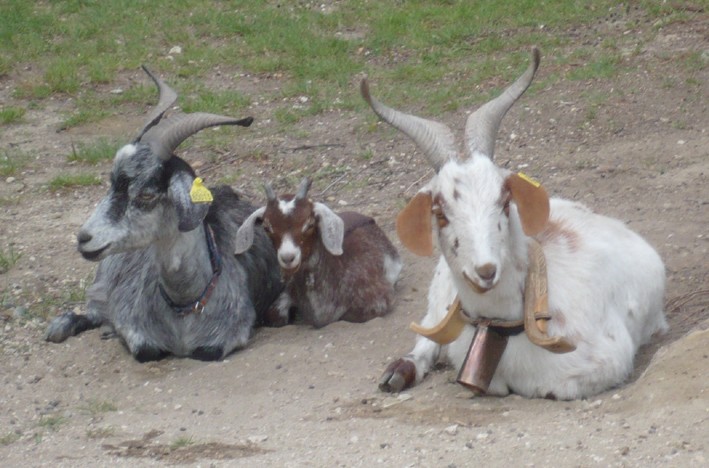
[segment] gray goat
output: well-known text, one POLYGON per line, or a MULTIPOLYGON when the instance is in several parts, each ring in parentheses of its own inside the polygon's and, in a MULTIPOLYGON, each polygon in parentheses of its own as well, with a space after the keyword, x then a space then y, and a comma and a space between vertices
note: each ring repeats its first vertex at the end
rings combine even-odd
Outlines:
POLYGON ((111 188, 78 233, 78 251, 88 260, 99 261, 95 279, 87 294, 87 311, 85 316, 67 312, 57 317, 50 323, 45 336, 46 341, 58 342, 89 329, 104 326, 104 337, 119 336, 136 360, 142 362, 160 359, 169 354, 203 360, 220 360, 237 348, 245 346, 255 326, 282 290, 275 252, 262 230, 257 230, 255 248, 240 256, 234 256, 234 236, 241 224, 256 208, 225 186, 207 190, 188 163, 174 155, 174 151, 186 138, 208 127, 222 125, 250 126, 252 118, 238 119, 203 113, 179 114, 163 119, 165 113, 177 99, 176 93, 144 67, 157 86, 160 94, 159 103, 134 141, 117 151, 111 175, 111 188))
POLYGON ((304 322, 318 328, 335 321, 363 322, 389 313, 393 300, 394 287, 402 267, 398 252, 373 219, 355 212, 336 213, 322 203, 313 202, 306 197, 311 181, 307 177, 301 184, 296 194, 277 197, 270 186, 266 187, 268 200, 267 205, 255 211, 243 223, 236 236, 236 254, 248 252, 253 244, 256 225, 261 225, 274 244, 283 276, 286 280, 286 288, 269 312, 269 318, 274 323, 287 324, 291 307, 296 308, 304 322))

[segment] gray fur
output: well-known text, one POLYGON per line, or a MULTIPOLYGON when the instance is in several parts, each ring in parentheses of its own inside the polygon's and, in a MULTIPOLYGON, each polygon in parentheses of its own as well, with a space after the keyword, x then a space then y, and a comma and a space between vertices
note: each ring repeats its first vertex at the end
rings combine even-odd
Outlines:
MULTIPOLYGON (((99 263, 93 285, 88 289, 86 315, 66 313, 51 321, 45 336, 48 341, 61 342, 70 336, 101 326, 121 339, 134 357, 141 362, 161 358, 168 354, 206 360, 221 359, 234 350, 246 345, 253 329, 282 290, 275 251, 261 228, 255 232, 254 247, 242 255, 234 256, 235 232, 255 208, 226 186, 211 189, 214 200, 210 203, 193 203, 190 197, 190 189, 195 178, 194 170, 183 160, 174 155, 154 154, 155 138, 142 141, 145 128, 134 143, 125 146, 117 152, 111 176, 111 188, 78 233, 78 249, 85 258, 99 263), (163 298, 160 285, 173 304, 193 304, 201 298, 214 273, 207 243, 207 225, 214 234, 216 249, 221 259, 221 273, 203 311, 180 313, 163 298)), ((163 111, 149 122, 152 131, 163 128, 171 129, 175 124, 160 122, 163 111)), ((161 106, 168 106, 170 88, 160 81, 161 106)), ((215 119, 201 116, 192 133, 215 123, 215 119)), ((222 118, 224 124, 250 122, 250 118, 239 120, 222 118)), ((188 134, 180 130, 180 139, 188 134)))

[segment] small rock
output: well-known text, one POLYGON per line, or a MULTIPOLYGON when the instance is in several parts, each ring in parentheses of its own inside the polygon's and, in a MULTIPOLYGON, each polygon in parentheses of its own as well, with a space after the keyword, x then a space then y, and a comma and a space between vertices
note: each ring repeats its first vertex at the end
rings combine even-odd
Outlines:
POLYGON ((269 436, 265 435, 253 435, 246 438, 249 443, 255 444, 263 442, 267 440, 269 436))
POLYGON ((17 178, 11 176, 6 178, 6 183, 10 184, 14 182, 16 179, 17 178))
POLYGON ((454 424, 449 426, 444 429, 444 432, 450 435, 456 435, 458 431, 458 424, 454 424))
POLYGON ((169 51, 168 55, 177 55, 182 53, 182 49, 181 46, 173 46, 169 51))

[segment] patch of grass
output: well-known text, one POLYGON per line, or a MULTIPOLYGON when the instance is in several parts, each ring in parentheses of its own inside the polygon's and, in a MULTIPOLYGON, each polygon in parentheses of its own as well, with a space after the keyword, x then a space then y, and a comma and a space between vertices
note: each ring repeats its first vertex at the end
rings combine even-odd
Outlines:
POLYGON ((224 115, 232 115, 245 108, 250 104, 251 100, 247 97, 237 91, 229 90, 218 92, 211 91, 200 86, 196 93, 190 94, 189 98, 185 99, 181 107, 184 112, 207 112, 224 115))
POLYGON ((0 446, 4 446, 9 445, 16 441, 20 438, 20 435, 14 432, 9 432, 4 435, 0 437, 0 446))
POLYGON ((0 274, 8 272, 18 262, 22 255, 22 254, 14 251, 14 250, 11 244, 6 251, 5 249, 0 250, 0 274))
POLYGON ((21 107, 10 106, 0 109, 0 124, 8 124, 17 123, 21 121, 25 114, 25 109, 21 107))
POLYGON ((101 185, 102 181, 98 176, 91 174, 79 174, 73 175, 65 174, 61 174, 52 179, 49 183, 49 189, 52 191, 56 191, 76 187, 94 186, 101 185))
POLYGON ((94 416, 105 413, 117 411, 116 405, 109 401, 93 399, 87 402, 81 409, 86 412, 94 416))
POLYGON ((50 416, 42 416, 38 424, 38 426, 54 431, 58 430, 58 428, 67 422, 67 418, 63 416, 59 415, 52 415, 50 416))
POLYGON ((611 78, 617 74, 621 59, 618 54, 606 54, 592 60, 578 68, 576 68, 569 73, 567 77, 572 80, 586 80, 611 78))
MULTIPOLYGON (((537 43, 552 66, 547 68, 548 86, 565 77, 558 65, 570 64, 569 78, 576 80, 609 79, 623 69, 622 50, 629 42, 622 39, 604 39, 600 47, 585 49, 584 59, 558 57, 562 47, 581 49, 569 29, 607 18, 609 13, 631 8, 616 0, 519 0, 515 2, 447 0, 436 2, 389 0, 343 0, 322 6, 316 2, 276 2, 269 0, 242 2, 203 2, 199 0, 122 2, 119 8, 106 8, 102 2, 83 0, 40 2, 4 0, 0 22, 0 75, 30 62, 34 73, 21 73, 14 97, 38 101, 56 94, 71 95, 73 104, 62 126, 70 129, 125 110, 120 106, 154 105, 157 93, 138 67, 144 62, 178 91, 180 107, 187 112, 200 111, 238 116, 251 100, 235 87, 217 90, 211 83, 217 76, 223 82, 245 79, 278 79, 278 85, 265 99, 309 97, 308 104, 296 109, 286 107, 276 110, 275 122, 286 127, 330 109, 362 110, 365 106, 355 89, 355 76, 366 71, 382 100, 397 107, 413 101, 432 115, 483 102, 527 66, 529 46, 537 43), (109 94, 107 84, 126 81, 127 75, 131 83, 121 94, 109 94), (169 53, 173 46, 181 46, 181 53, 169 53)), ((660 26, 692 16, 673 3, 643 0, 632 4, 644 17, 660 26)), ((688 71, 707 66, 696 53, 685 60, 688 71)))
POLYGON ((76 146, 72 145, 72 153, 67 157, 67 161, 83 163, 93 165, 103 162, 112 160, 118 147, 118 143, 105 138, 101 138, 92 143, 80 143, 76 146))
POLYGON ((13 149, 11 150, 2 150, 0 153, 0 176, 7 177, 17 175, 22 169, 28 165, 30 158, 25 152, 13 149))
POLYGON ((191 436, 189 437, 180 437, 178 438, 170 444, 170 449, 174 450, 192 445, 195 443, 192 438, 191 436))
POLYGON ((70 128, 77 127, 89 123, 97 121, 108 115, 108 111, 104 108, 101 108, 95 105, 85 106, 81 109, 68 115, 64 120, 60 126, 60 130, 66 130, 70 128))

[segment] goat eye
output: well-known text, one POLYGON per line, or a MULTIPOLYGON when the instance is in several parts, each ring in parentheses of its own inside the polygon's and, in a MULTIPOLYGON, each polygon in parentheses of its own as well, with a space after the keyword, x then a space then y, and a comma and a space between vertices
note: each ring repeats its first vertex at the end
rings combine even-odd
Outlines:
POLYGON ((155 193, 151 192, 140 192, 136 197, 136 201, 140 202, 141 203, 148 203, 154 200, 157 196, 155 193))
POLYGON ((303 227, 302 232, 306 232, 314 228, 315 224, 315 220, 311 219, 309 219, 305 224, 303 227))
POLYGON ((269 234, 271 234, 274 232, 270 223, 266 221, 262 221, 262 226, 265 232, 269 234))
POLYGON ((506 216, 509 216, 510 203, 510 199, 507 199, 504 204, 503 207, 503 211, 506 216))

